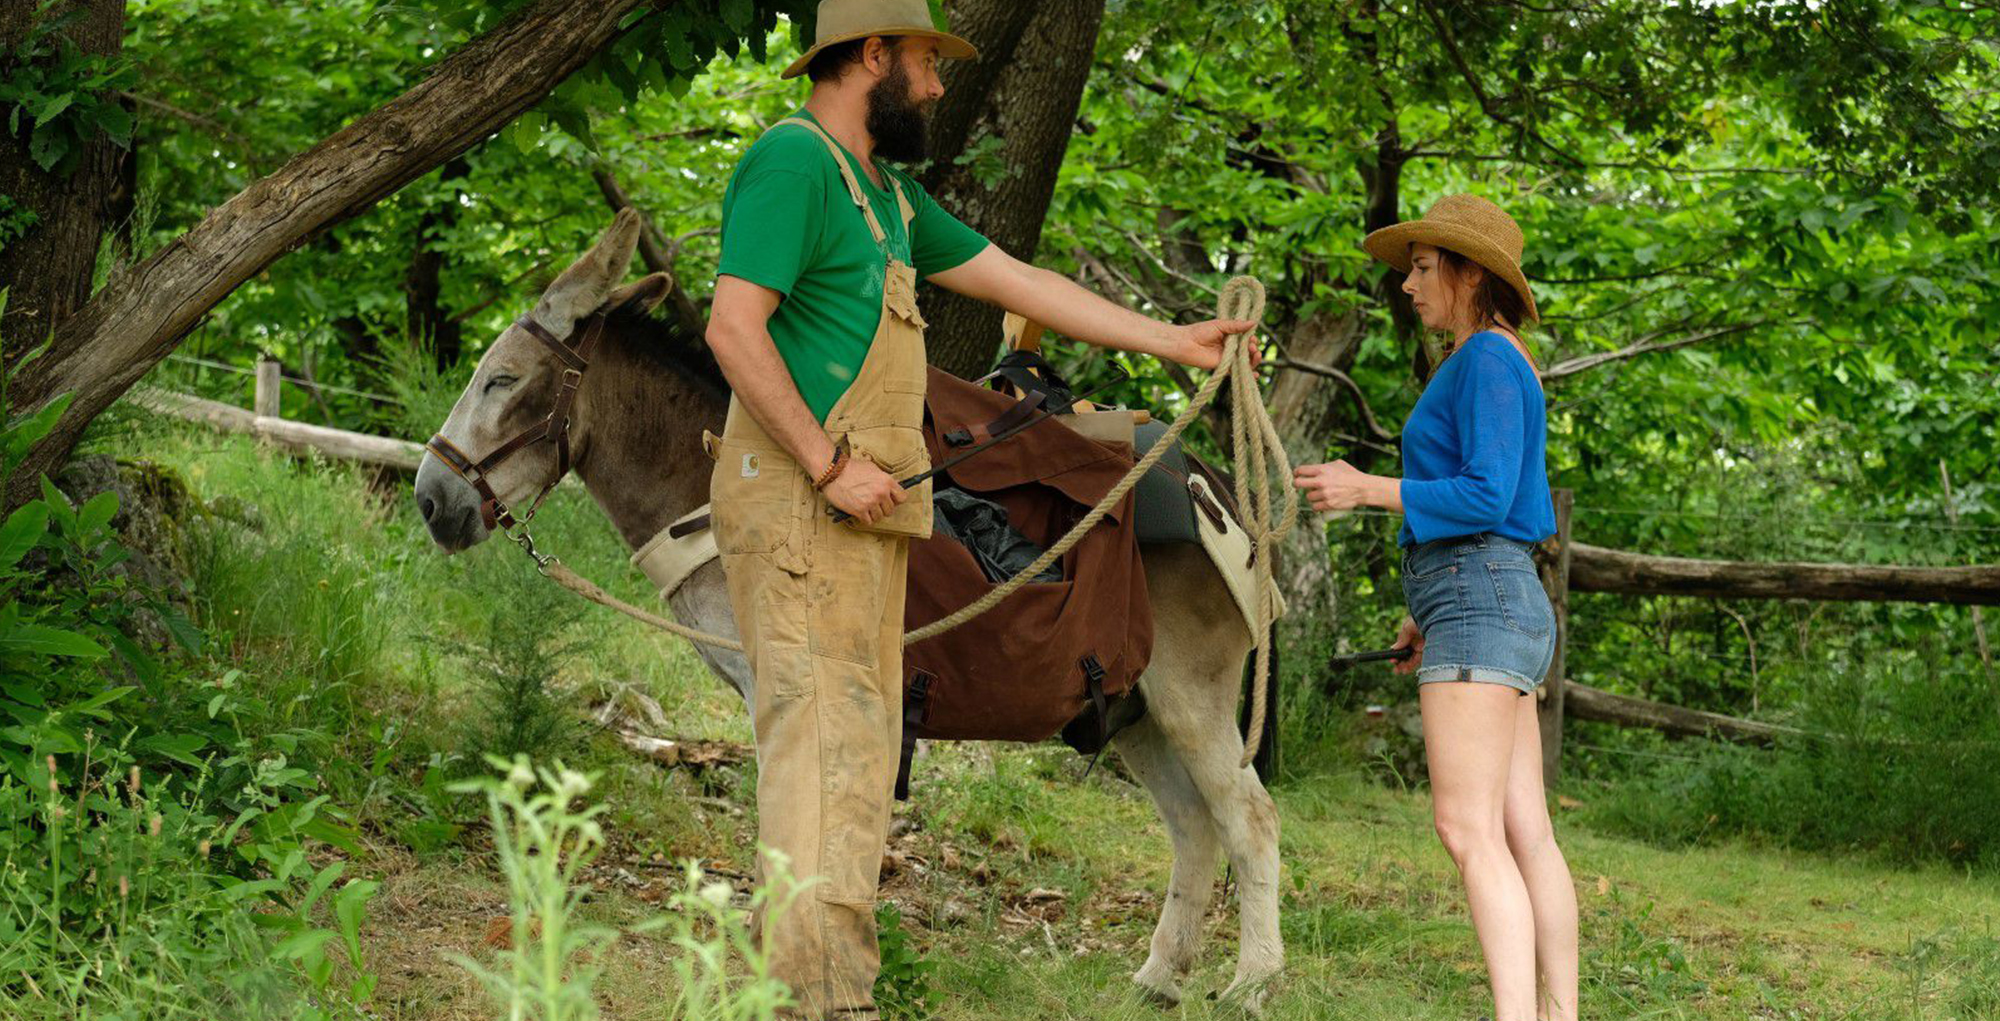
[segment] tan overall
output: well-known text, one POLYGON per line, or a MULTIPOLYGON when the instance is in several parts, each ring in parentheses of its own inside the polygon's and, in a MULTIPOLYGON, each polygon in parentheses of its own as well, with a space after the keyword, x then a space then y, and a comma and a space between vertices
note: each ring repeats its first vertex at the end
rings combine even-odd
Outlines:
MULTIPOLYGON (((773 975, 791 985, 805 1019, 875 1017, 871 991, 880 966, 873 916, 900 746, 903 619, 909 536, 928 537, 933 522, 928 481, 887 519, 867 528, 831 522, 828 503, 801 468, 733 397, 723 436, 708 440, 717 462, 711 482, 712 521, 734 611, 755 677, 752 711, 758 758, 759 839, 806 887, 764 934, 773 975)), ((924 322, 916 308, 914 268, 887 255, 886 236, 851 168, 832 139, 812 123, 794 118, 779 123, 804 126, 824 140, 887 262, 882 311, 872 345, 856 378, 824 422, 828 436, 900 479, 929 468, 921 431, 926 381, 924 322)), ((914 209, 893 179, 906 234, 914 209)))

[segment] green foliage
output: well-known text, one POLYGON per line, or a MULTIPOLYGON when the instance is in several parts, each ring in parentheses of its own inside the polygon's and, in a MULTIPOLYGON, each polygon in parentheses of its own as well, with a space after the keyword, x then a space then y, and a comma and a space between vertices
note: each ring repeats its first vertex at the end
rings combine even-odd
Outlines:
POLYGON ((1613 786, 1615 793, 1591 798, 1593 824, 1673 845, 1738 836, 1809 849, 1874 851, 1901 861, 1933 859, 1989 870, 2000 866, 2000 819, 1990 808, 2000 796, 2000 783, 1986 765, 2000 746, 2000 720, 1981 676, 1938 669, 1933 656, 1905 654, 1862 666, 1834 665, 1807 696, 1795 720, 1810 736, 1786 739, 1773 748, 1695 745, 1633 771, 1613 786))
POLYGON ((901 909, 893 901, 879 902, 876 911, 877 933, 881 964, 874 990, 876 1004, 885 1017, 906 1021, 924 1021, 937 1015, 941 1008, 941 993, 932 982, 937 965, 926 959, 905 927, 901 909))
MULTIPOLYGON (((365 969, 358 936, 374 883, 342 879, 346 865, 309 862, 308 846, 342 834, 322 816, 327 799, 304 793, 306 773, 262 752, 225 690, 234 672, 211 684, 208 640, 177 609, 119 569, 129 557, 111 528, 118 498, 105 492, 76 507, 44 479, 42 498, 15 509, 0 526, 0 823, 0 997, 12 1017, 120 1016, 144 1002, 169 1002, 211 1017, 285 1010, 302 1019, 334 1016, 300 999, 309 990, 320 1004, 367 1000, 375 980, 365 969), (178 641, 164 656, 148 649, 139 636, 150 625, 178 641), (337 991, 333 984, 337 960, 351 977, 337 991), (320 922, 322 903, 330 904, 333 928, 320 922)), ((54 421, 44 413, 9 423, 0 437, 9 463, 54 421)))
POLYGON ((596 818, 603 806, 575 807, 578 799, 591 788, 591 779, 561 766, 535 771, 524 755, 511 761, 492 756, 488 763, 506 772, 504 781, 483 777, 453 785, 453 792, 482 795, 487 804, 498 864, 507 881, 511 923, 509 948, 499 953, 499 966, 493 969, 462 955, 456 959, 488 988, 510 1017, 557 1021, 589 1021, 599 1016, 592 989, 600 970, 591 959, 617 937, 614 930, 577 917, 584 891, 576 885, 582 871, 601 850, 605 839, 596 818))
MULTIPOLYGON (((0 53, 0 108, 5 111, 9 135, 28 135, 29 155, 42 170, 65 176, 75 168, 87 143, 100 132, 121 148, 131 148, 135 122, 117 95, 137 81, 134 67, 124 58, 85 54, 63 31, 85 17, 88 8, 74 6, 60 15, 52 14, 57 0, 41 0, 24 36, 11 52, 0 53)), ((19 222, 11 215, 0 221, 0 244, 8 238, 7 222, 19 222)), ((9 211, 0 205, 0 215, 9 211)))
POLYGON ((1659 924, 1651 919, 1656 906, 1651 901, 1635 908, 1629 905, 1624 894, 1615 890, 1594 908, 1594 916, 1588 923, 1602 937, 1582 965, 1597 1002, 1582 1008, 1608 1016, 1636 1016, 1646 1008, 1688 1001, 1703 992, 1703 984, 1693 973, 1681 942, 1658 932, 1659 924))
POLYGON ((588 605, 519 564, 509 563, 487 573, 493 583, 485 589, 488 616, 481 641, 456 647, 477 679, 459 746, 468 757, 510 757, 554 758, 569 750, 579 737, 583 718, 575 696, 556 687, 557 675, 565 663, 588 646, 589 640, 570 631, 584 616, 588 605))
POLYGON ((678 990, 668 1017, 676 1021, 768 1021, 781 1008, 795 1002, 785 985, 770 975, 768 957, 752 920, 761 911, 767 925, 774 924, 803 889, 780 864, 768 869, 768 881, 743 902, 728 883, 707 878, 697 862, 691 860, 682 863, 682 883, 667 901, 667 911, 634 927, 637 932, 666 932, 677 953, 671 962, 678 990))
MULTIPOLYGON (((481 795, 486 801, 498 864, 508 883, 510 947, 498 952, 494 967, 460 954, 454 959, 486 986, 510 1017, 543 1021, 588 1021, 599 1016, 593 988, 602 975, 602 954, 620 935, 619 929, 584 919, 582 873, 605 846, 598 818, 605 808, 579 804, 595 781, 558 763, 552 769, 532 767, 525 755, 509 760, 489 755, 487 764, 505 773, 503 780, 485 776, 452 785, 453 792, 481 795)), ((681 982, 667 1017, 677 1021, 766 1021, 791 1000, 782 984, 770 978, 761 946, 751 933, 751 911, 767 904, 774 917, 791 898, 789 878, 780 873, 770 880, 778 893, 759 891, 747 909, 735 906, 730 885, 706 880, 697 862, 684 864, 685 886, 670 900, 668 912, 640 923, 632 932, 667 931, 678 953, 673 966, 681 982)))

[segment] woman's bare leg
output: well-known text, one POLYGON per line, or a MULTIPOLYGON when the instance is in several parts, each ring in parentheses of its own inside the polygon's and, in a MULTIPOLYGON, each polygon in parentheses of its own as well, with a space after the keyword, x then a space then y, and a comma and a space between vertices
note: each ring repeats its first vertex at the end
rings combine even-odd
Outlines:
POLYGON ((1536 1016, 1535 915, 1528 891, 1507 843, 1504 812, 1515 749, 1518 705, 1530 701, 1510 687, 1472 681, 1421 684, 1420 698, 1437 833, 1459 868, 1488 970, 1494 1001, 1495 1021, 1534 1021, 1536 1016))
POLYGON ((1512 761, 1505 798, 1505 838, 1525 884, 1533 908, 1535 953, 1542 986, 1537 1016, 1548 1021, 1575 1021, 1578 1017, 1578 905, 1572 875, 1553 834, 1543 782, 1541 745, 1536 699, 1518 699, 1512 761))

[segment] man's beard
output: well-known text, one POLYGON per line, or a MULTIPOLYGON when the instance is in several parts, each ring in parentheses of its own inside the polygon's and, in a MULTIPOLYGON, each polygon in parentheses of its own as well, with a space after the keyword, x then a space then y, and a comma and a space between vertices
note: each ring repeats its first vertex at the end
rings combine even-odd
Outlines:
POLYGON ((891 70, 869 90, 867 101, 866 127, 875 144, 875 154, 889 160, 902 163, 915 163, 928 159, 927 112, 924 106, 910 99, 910 82, 901 60, 891 60, 891 70))

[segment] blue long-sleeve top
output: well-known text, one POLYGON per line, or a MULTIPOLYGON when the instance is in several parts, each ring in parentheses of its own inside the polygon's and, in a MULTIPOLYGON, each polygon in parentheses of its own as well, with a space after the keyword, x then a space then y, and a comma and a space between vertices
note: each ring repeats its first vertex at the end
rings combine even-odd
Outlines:
POLYGON ((1404 477, 1400 484, 1405 520, 1399 539, 1402 546, 1488 532, 1533 544, 1555 533, 1555 521, 1546 470, 1546 412, 1543 393, 1531 365, 1506 337, 1490 331, 1474 334, 1442 364, 1414 408, 1402 436, 1404 477))

